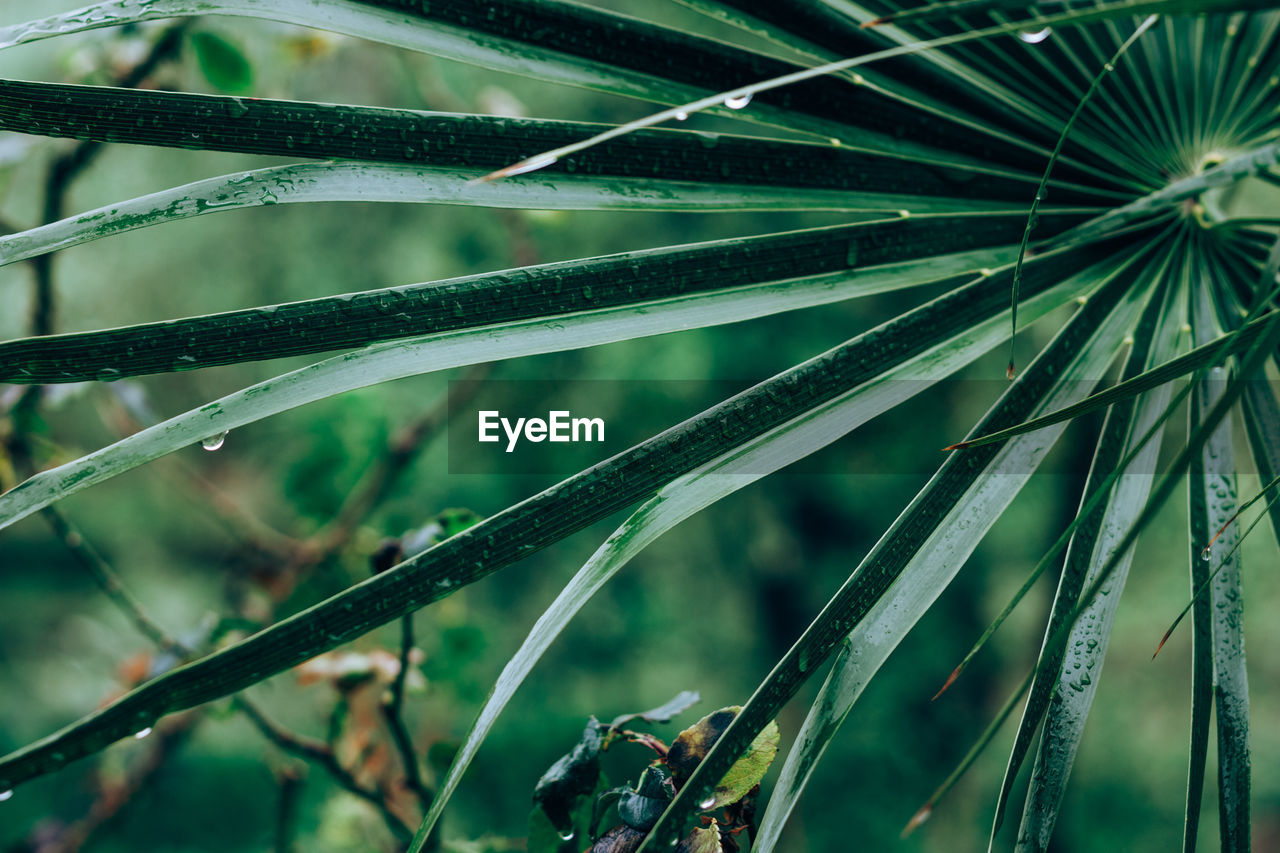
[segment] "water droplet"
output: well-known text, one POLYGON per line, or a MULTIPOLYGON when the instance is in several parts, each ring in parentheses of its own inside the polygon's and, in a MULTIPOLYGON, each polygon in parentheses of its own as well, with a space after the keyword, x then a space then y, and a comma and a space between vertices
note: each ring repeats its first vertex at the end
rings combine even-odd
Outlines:
POLYGON ((0 803, 9 799, 13 796, 13 790, 7 790, 0 793, 0 803))
POLYGON ((1052 31, 1048 26, 1040 30, 1036 31, 1027 30, 1018 32, 1018 37, 1024 42, 1030 44, 1037 44, 1042 42, 1048 38, 1052 31))
POLYGON ((1201 551, 1201 556, 1202 560, 1206 561, 1210 561, 1212 557, 1212 546, 1207 546, 1201 551))
POLYGON ((148 727, 139 731, 132 736, 137 740, 141 740, 147 737, 152 731, 152 727, 148 727))
POLYGON ((224 431, 219 434, 207 437, 201 441, 201 445, 205 451, 218 451, 224 444, 229 431, 224 431))
POLYGON ((698 804, 698 809, 704 811, 708 810, 714 807, 716 803, 716 799, 714 795, 705 799, 698 804))
POLYGON ((571 829, 563 831, 558 831, 558 835, 561 840, 566 841, 570 841, 574 838, 575 832, 571 829))
POLYGON ((676 120, 681 121, 685 121, 689 116, 687 112, 682 111, 678 111, 675 115, 676 120))
POLYGON ((226 104, 226 111, 229 117, 234 118, 238 118, 243 116, 250 110, 241 98, 237 97, 232 97, 226 104))
POLYGON ((724 102, 726 107, 737 110, 745 108, 751 101, 752 95, 749 93, 739 96, 735 96, 727 97, 724 102))

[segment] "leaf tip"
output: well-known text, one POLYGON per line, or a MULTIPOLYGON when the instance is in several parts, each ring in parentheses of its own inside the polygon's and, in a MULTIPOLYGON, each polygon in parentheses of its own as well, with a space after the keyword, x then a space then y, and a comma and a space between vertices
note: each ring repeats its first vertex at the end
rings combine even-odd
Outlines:
POLYGON ((930 818, 934 804, 930 802, 921 807, 912 817, 900 833, 900 838, 905 839, 930 818))
POLYGON ((962 665, 955 668, 949 675, 944 683, 938 691, 933 696, 930 701, 935 701, 939 698, 955 683, 962 671, 962 665))
POLYGON ((889 17, 877 17, 879 18, 872 19, 862 23, 860 26, 861 29, 867 29, 883 25, 889 21, 889 17))
POLYGON ((493 171, 470 182, 471 184, 492 182, 501 179, 539 170, 558 162, 559 157, 550 151, 517 162, 493 171))

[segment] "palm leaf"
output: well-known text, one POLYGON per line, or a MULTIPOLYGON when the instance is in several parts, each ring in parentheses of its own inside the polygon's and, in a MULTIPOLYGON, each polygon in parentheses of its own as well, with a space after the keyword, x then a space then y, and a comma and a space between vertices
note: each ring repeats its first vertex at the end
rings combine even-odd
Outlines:
MULTIPOLYGON (((738 296, 745 287, 762 294, 770 289, 804 290, 823 302, 960 277, 1009 258, 1018 223, 1014 216, 986 218, 909 218, 620 254, 224 313, 98 332, 24 339, 0 344, 0 380, 22 382, 58 382, 104 379, 335 350, 424 335, 484 329, 506 324, 659 303, 685 303, 697 297, 738 296)), ((710 323, 733 321, 707 312, 710 323)), ((794 307, 815 303, 799 297, 794 307)))
MULTIPOLYGON (((1230 413, 1238 398, 1258 471, 1280 472, 1280 401, 1259 380, 1276 347, 1274 219, 1231 219, 1230 193, 1248 176, 1275 181, 1279 17, 1274 0, 1152 0, 1019 4, 998 0, 913 4, 835 0, 677 0, 766 41, 767 50, 746 49, 611 12, 556 0, 413 0, 119 0, 0 29, 0 46, 196 13, 261 18, 315 27, 530 77, 649 101, 668 109, 618 126, 0 80, 0 130, 85 141, 49 173, 109 142, 316 160, 215 177, 66 217, 59 203, 46 205, 44 225, 0 237, 0 264, 34 260, 38 299, 51 299, 50 252, 154 224, 262 204, 356 200, 576 209, 892 212, 894 219, 611 255, 122 328, 0 342, 0 381, 36 384, 116 378, 363 347, 241 390, 28 480, 0 497, 0 529, 87 487, 205 438, 347 390, 448 368, 727 323, 919 285, 945 285, 946 294, 715 406, 237 644, 154 679, 105 708, 0 760, 0 791, 97 751, 171 713, 230 694, 435 601, 619 511, 641 504, 550 605, 494 686, 414 844, 421 847, 502 708, 568 619, 641 548, 697 511, 845 434, 1008 339, 1007 292, 1023 320, 1041 317, 1075 296, 1084 305, 958 447, 766 678, 654 827, 642 850, 664 849, 742 750, 837 649, 844 649, 807 718, 752 848, 772 849, 813 768, 868 681, 951 580, 1073 417, 1108 407, 1079 515, 1032 573, 1034 579, 1071 542, 1036 666, 929 806, 962 774, 1030 690, 997 806, 996 827, 1041 719, 1045 726, 1019 835, 1019 849, 1046 849, 1087 715, 1135 541, 1189 470, 1192 548, 1231 515, 1235 466, 1230 413), (1119 472, 1154 462, 1161 425, 1185 392, 1193 401, 1188 441, 1156 484, 1119 472), (651 129, 697 111, 764 125, 787 140, 651 129), (1103 86, 1094 78, 1132 30, 1132 15, 1166 15, 1103 86), (1088 397, 1124 335, 1137 324, 1121 382, 1088 397), (1011 262, 1030 207, 1044 216, 1023 277, 1011 262), (1197 348, 1174 358, 1187 300, 1197 348), (1193 382, 1173 400, 1168 381, 1191 373, 1193 382)), ((1195 849, 1212 694, 1216 694, 1222 848, 1248 849, 1249 730, 1236 528, 1229 528, 1219 573, 1193 558, 1194 621, 1192 734, 1184 849, 1195 849)), ((24 393, 17 416, 30 417, 40 396, 24 393)), ((1269 513, 1280 534, 1280 502, 1269 513)))
MULTIPOLYGON (((1075 624, 1059 657, 1041 659, 1006 772, 993 824, 992 847, 1017 774, 1042 716, 1045 721, 1018 834, 1019 849, 1045 850, 1056 823, 1063 793, 1100 679, 1113 623, 1133 555, 1132 549, 1122 556, 1103 597, 1096 598, 1075 624)), ((1134 400, 1109 409, 1084 492, 1092 495, 1121 460, 1137 450, 1106 498, 1072 539, 1046 632, 1045 643, 1058 631, 1075 605, 1081 592, 1112 553, 1120 532, 1128 529, 1148 496, 1162 438, 1160 430, 1148 440, 1145 433, 1158 423, 1169 404, 1172 389, 1165 386, 1134 400)), ((1131 376, 1152 363, 1164 361, 1176 351, 1182 319, 1174 298, 1185 294, 1185 273, 1180 287, 1167 286, 1161 299, 1154 299, 1136 332, 1125 372, 1131 376)))
MULTIPOLYGON (((908 631, 948 586, 983 537, 1020 491, 1065 429, 1065 424, 1031 437, 1031 441, 1015 440, 1001 447, 982 467, 966 466, 944 467, 895 524, 909 530, 915 525, 910 516, 917 507, 931 506, 942 515, 932 536, 910 546, 916 549, 896 581, 844 640, 844 649, 859 649, 857 656, 841 652, 808 713, 762 819, 755 849, 772 851, 815 766, 863 690, 908 631), (951 506, 930 499, 934 493, 951 495, 951 506)), ((1111 347, 1101 343, 1060 370, 1058 384, 1046 384, 1037 408, 1052 407, 1064 399, 1082 396, 1105 368, 1111 347)), ((1121 284, 1131 289, 1125 305, 1113 311, 1095 333, 1098 341, 1111 337, 1132 322, 1142 299, 1134 300, 1131 273, 1122 277, 1121 284)), ((1037 371, 1050 370, 1054 362, 1046 354, 1037 371)), ((1098 319, 1085 314, 1076 319, 1084 326, 1098 319)), ((1046 382, 1038 375, 1022 381, 1034 384, 1046 382)), ((1102 311, 1111 308, 1104 295, 1102 311)), ((1057 354, 1065 361, 1071 353, 1057 354)), ((1002 414, 1012 416, 1012 407, 1002 414)))
MULTIPOLYGON (((988 447, 950 458, 877 544, 761 684, 688 779, 640 849, 657 849, 677 834, 684 821, 749 744, 809 677, 836 651, 846 636, 861 624, 926 544, 938 533, 942 522, 997 456, 999 448, 988 447)), ((1092 362, 1082 376, 1105 369, 1107 348, 1080 354, 1127 288, 1136 272, 1132 270, 1115 277, 1082 309, 990 411, 976 429, 1026 416, 1056 384, 1060 373, 1078 356, 1092 362)), ((838 724, 837 714, 822 725, 838 724)))
MULTIPOLYGON (((669 483, 628 518, 590 558, 544 612, 516 654, 509 660, 462 744, 417 833, 411 852, 420 848, 439 819, 448 800, 503 708, 548 646, 593 594, 647 545, 688 517, 726 496, 830 444, 897 403, 902 393, 889 384, 909 383, 912 394, 963 366, 990 348, 990 338, 968 338, 942 348, 939 356, 929 354, 907 361, 874 384, 861 387, 723 455, 669 483)), ((1006 506, 1016 490, 1002 487, 1015 479, 1000 477, 1003 504, 995 497, 991 503, 1006 506)), ((1019 453, 1013 467, 1019 471, 1037 452, 1019 453)), ((1029 443, 1043 451, 1045 443, 1039 438, 1029 443)), ((1073 390, 1083 386, 1079 383, 1066 386, 1073 390)))
MULTIPOLYGON (((800 70, 793 64, 603 11, 549 0, 516 0, 498 9, 478 0, 438 4, 376 0, 274 3, 268 6, 248 0, 156 0, 143 8, 115 0, 64 14, 0 29, 0 48, 59 35, 149 20, 199 14, 220 14, 256 17, 322 28, 501 70, 669 104, 736 87, 745 82, 783 76, 800 70)), ((826 138, 838 137, 875 151, 920 156, 961 164, 999 152, 1001 162, 1032 168, 1031 153, 941 116, 926 124, 908 107, 871 90, 830 79, 811 79, 783 94, 763 95, 744 113, 720 103, 708 109, 724 115, 772 124, 826 138)))
MULTIPOLYGON (((1222 851, 1250 850, 1250 767, 1248 683, 1245 667, 1241 578, 1241 553, 1235 548, 1240 536, 1239 525, 1230 525, 1218 540, 1216 562, 1207 543, 1201 557, 1209 556, 1214 574, 1209 587, 1213 672, 1218 754, 1219 832, 1222 851)), ((1228 523, 1238 504, 1231 418, 1227 418, 1209 435, 1188 487, 1197 491, 1196 505, 1203 510, 1206 518, 1195 526, 1217 531, 1228 523)), ((1207 412, 1225 395, 1226 370, 1218 367, 1199 383, 1190 410, 1194 422, 1202 422, 1207 412)), ((1192 323, 1199 340, 1211 339, 1220 332, 1220 319, 1202 291, 1192 301, 1192 323)))
MULTIPOLYGON (((995 276, 971 283, 790 370, 502 512, 389 571, 376 576, 228 648, 151 681, 83 720, 0 760, 0 787, 7 788, 98 750, 149 725, 163 715, 235 692, 425 605, 638 501, 670 480, 779 425, 884 374, 911 359, 931 354, 952 336, 986 338, 993 346, 1003 335, 982 323, 998 316, 1007 282, 995 276)), ((39 474, 0 497, 0 524, 9 524, 55 500, 186 443, 173 423, 158 425, 67 466, 39 474)), ((1036 270, 1028 270, 1028 291, 1059 301, 1063 290, 1095 280, 1090 269, 1071 279, 1073 265, 1105 257, 1112 245, 1050 258, 1036 270)), ((186 417, 208 436, 236 424, 229 397, 186 417)), ((323 364, 300 372, 304 382, 320 375, 325 397, 335 392, 323 364)), ((264 398, 278 406, 286 395, 279 389, 264 398)), ((557 341, 565 342, 568 321, 559 327, 557 341)), ((513 340, 529 347, 528 329, 513 340)), ((494 356, 495 341, 489 337, 486 360, 494 356)), ((422 372, 421 358, 413 358, 413 372, 422 372)), ((352 356, 334 360, 348 370, 352 356)), ((370 382, 364 369, 358 382, 370 382)), ((240 398, 253 400, 250 388, 240 398)))

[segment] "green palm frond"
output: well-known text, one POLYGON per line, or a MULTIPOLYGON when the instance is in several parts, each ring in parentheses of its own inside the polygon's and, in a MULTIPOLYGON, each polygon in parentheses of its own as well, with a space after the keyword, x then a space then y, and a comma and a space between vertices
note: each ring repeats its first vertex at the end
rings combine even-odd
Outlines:
MULTIPOLYGON (((1187 547, 1192 604, 1192 707, 1184 850, 1195 850, 1212 723, 1216 736, 1221 849, 1249 850, 1251 737, 1239 524, 1231 527, 1241 474, 1280 475, 1280 399, 1272 382, 1280 339, 1280 217, 1242 211, 1233 194, 1246 186, 1275 208, 1280 156, 1280 14, 1265 0, 1139 0, 1019 4, 986 0, 909 4, 831 0, 674 0, 719 25, 715 38, 565 0, 282 0, 114 0, 28 22, 0 21, 0 48, 160 19, 219 14, 230 29, 254 18, 313 27, 530 78, 637 99, 661 110, 629 123, 611 124, 0 79, 0 130, 42 138, 285 159, 164 189, 127 188, 117 200, 0 236, 0 264, 47 264, 53 252, 212 213, 295 203, 389 202, 531 209, 768 213, 795 218, 766 232, 412 283, 352 282, 350 292, 279 304, 226 305, 218 313, 0 341, 0 381, 25 386, 114 380, 289 357, 329 354, 25 477, 0 497, 0 530, 98 484, 208 438, 353 389, 467 365, 573 350, 841 304, 892 291, 914 307, 731 397, 358 583, 222 648, 209 647, 60 730, 0 758, 0 793, 71 765, 178 712, 231 695, 421 609, 624 510, 631 512, 550 605, 496 681, 409 849, 424 849, 496 719, 543 653, 592 596, 648 544, 696 513, 840 439, 1005 344, 1027 324, 1051 316, 1062 325, 961 440, 762 681, 647 834, 640 851, 664 851, 686 834, 708 793, 813 676, 826 671, 750 847, 773 851, 815 768, 872 678, 953 580, 1075 419, 1101 414, 1077 516, 952 677, 961 675, 1044 570, 1060 572, 1033 667, 978 744, 984 746, 1027 694, 995 805, 992 850, 1011 812, 1020 812, 1016 850, 1049 850, 1107 652, 1140 535, 1180 484, 1188 486, 1187 547), (656 128, 703 111, 741 132, 656 128), (1191 401, 1185 440, 1171 425, 1183 399, 1191 401), (813 227, 812 212, 861 218, 813 227), (1028 762, 1031 781, 1019 811, 1017 778, 1028 762)), ((977 747, 918 815, 922 821, 981 750, 977 747)), ((110 290, 128 270, 97 270, 93 287, 110 290)), ((1280 501, 1258 508, 1280 538, 1280 501)))

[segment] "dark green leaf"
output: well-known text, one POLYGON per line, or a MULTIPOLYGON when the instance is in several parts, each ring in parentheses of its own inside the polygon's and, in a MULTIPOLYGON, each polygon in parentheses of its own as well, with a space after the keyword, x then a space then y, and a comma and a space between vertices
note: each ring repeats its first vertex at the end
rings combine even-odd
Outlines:
POLYGON ((682 691, 669 701, 653 709, 633 714, 623 714, 613 719, 610 724, 610 728, 617 729, 637 719, 652 723, 664 723, 668 722, 701 700, 700 694, 695 691, 682 691))
POLYGON ((534 801, 547 815, 554 827, 561 832, 567 832, 573 825, 572 814, 580 799, 589 795, 597 788, 600 772, 600 753, 604 740, 604 732, 598 722, 593 718, 584 730, 581 740, 571 752, 558 759, 539 780, 533 794, 534 801))
MULTIPOLYGON (((374 342, 663 300, 775 281, 856 279, 865 269, 916 260, 933 255, 975 251, 1005 245, 1018 239, 1020 216, 912 218, 714 242, 536 266, 434 282, 89 333, 41 337, 0 343, 0 381, 38 383, 108 379, 362 346, 374 342)), ((965 258, 952 275, 971 268, 965 258)), ((898 281, 909 281, 896 269, 898 281)))

